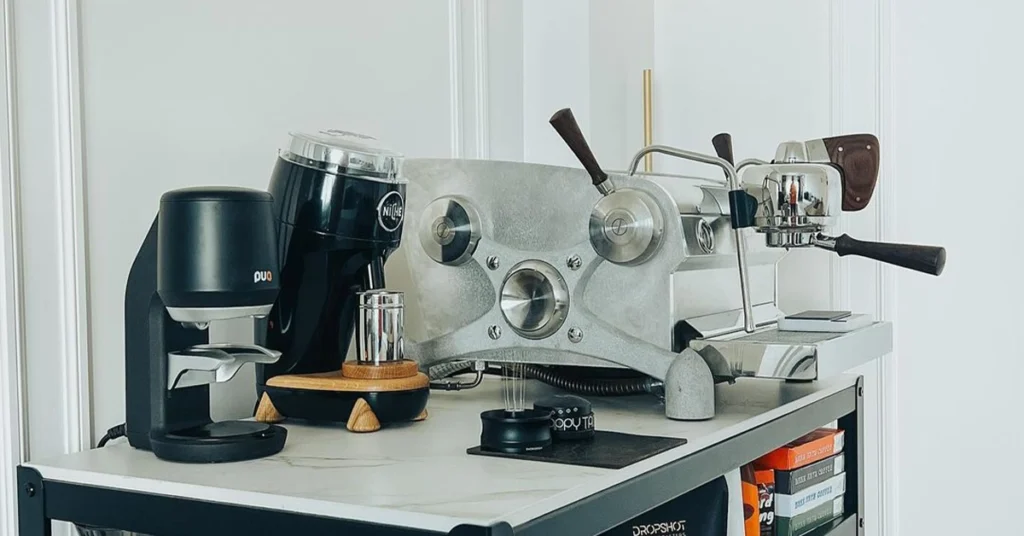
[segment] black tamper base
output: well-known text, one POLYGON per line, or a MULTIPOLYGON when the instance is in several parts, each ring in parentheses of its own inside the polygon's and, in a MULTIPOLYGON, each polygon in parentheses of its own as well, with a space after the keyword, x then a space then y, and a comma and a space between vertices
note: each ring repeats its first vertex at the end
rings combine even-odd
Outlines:
POLYGON ((595 431, 592 404, 587 400, 581 397, 569 394, 558 394, 549 396, 534 403, 534 409, 551 413, 552 436, 555 441, 568 441, 593 439, 595 431))
POLYGON ((157 457, 169 461, 189 463, 217 463, 249 460, 274 455, 282 450, 287 436, 287 430, 280 426, 248 421, 222 421, 171 432, 160 433, 155 431, 150 435, 151 449, 157 457))
POLYGON ((481 448, 490 451, 508 453, 519 453, 537 451, 551 445, 551 412, 534 409, 512 412, 501 409, 481 412, 482 429, 481 436, 481 448))

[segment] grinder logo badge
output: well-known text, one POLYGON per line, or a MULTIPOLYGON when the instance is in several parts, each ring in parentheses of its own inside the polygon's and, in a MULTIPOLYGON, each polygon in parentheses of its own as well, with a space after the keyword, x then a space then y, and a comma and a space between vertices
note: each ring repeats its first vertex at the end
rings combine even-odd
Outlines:
POLYGON ((253 283, 264 282, 273 282, 273 276, 271 271, 267 270, 268 271, 255 271, 253 277, 253 283))
POLYGON ((404 200, 399 192, 393 191, 382 197, 377 207, 378 218, 378 222, 382 228, 389 232, 397 230, 402 223, 404 216, 404 200))

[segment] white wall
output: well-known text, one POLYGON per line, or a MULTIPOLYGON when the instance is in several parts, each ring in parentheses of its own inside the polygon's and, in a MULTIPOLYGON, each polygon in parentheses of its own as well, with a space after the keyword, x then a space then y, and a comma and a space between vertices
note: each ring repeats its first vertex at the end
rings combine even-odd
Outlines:
MULTIPOLYGON (((720 130, 733 133, 738 157, 770 156, 778 141, 857 131, 875 132, 882 138, 883 176, 871 208, 847 217, 843 229, 861 238, 944 244, 949 249, 950 264, 940 280, 888 269, 860 259, 831 262, 823 252, 797 252, 787 257, 781 282, 783 308, 848 307, 896 321, 895 374, 868 388, 876 394, 899 382, 883 409, 871 395, 867 404, 887 421, 868 424, 868 431, 897 454, 891 473, 867 475, 880 494, 869 501, 868 533, 878 533, 889 515, 888 535, 998 533, 1011 522, 1013 487, 1024 475, 1012 461, 1022 439, 1010 412, 1024 403, 1014 381, 1022 373, 1024 349, 1012 334, 1023 322, 1012 209, 987 200, 1019 198, 1024 185, 988 155, 1014 154, 1024 107, 1016 96, 1018 52, 1024 45, 1014 23, 1024 11, 1014 3, 777 0, 773 2, 665 1, 526 2, 301 0, 288 8, 316 16, 283 17, 279 2, 234 0, 212 4, 197 0, 151 3, 112 0, 81 3, 81 75, 89 276, 89 353, 92 377, 92 427, 96 435, 123 419, 123 290, 130 263, 163 190, 202 182, 265 187, 275 154, 289 128, 327 125, 372 132, 413 156, 463 156, 576 164, 545 121, 559 107, 572 105, 604 166, 622 167, 641 140, 640 72, 645 66, 655 69, 655 142, 711 151, 710 137, 720 130), (897 489, 898 511, 882 512, 883 491, 897 489), (936 515, 936 490, 941 490, 950 515, 936 515), (572 37, 572 47, 552 46, 554 34, 572 37), (962 186, 965 180, 989 186, 976 193, 962 186)), ((22 233, 31 238, 21 260, 32 271, 23 288, 28 395, 31 457, 72 449, 76 440, 68 426, 82 421, 51 401, 54 376, 74 341, 55 336, 51 310, 67 303, 66 268, 52 264, 64 251, 59 219, 61 162, 52 157, 62 118, 51 89, 61 70, 50 60, 61 38, 47 18, 67 1, 7 0, 16 6, 18 148, 22 233)), ((238 379, 232 412, 246 412, 251 374, 238 379)), ((657 156, 656 171, 697 171, 657 156)))
MULTIPOLYGON (((659 0, 654 2, 654 142, 714 154, 710 139, 719 132, 731 132, 737 161, 747 158, 771 159, 780 141, 816 139, 831 134, 830 109, 829 3, 818 0, 794 0, 727 2, 704 0, 683 2, 659 0), (801 31, 772 31, 784 27, 799 27, 801 31)), ((830 285, 829 257, 821 251, 799 250, 790 252, 779 265, 780 307, 789 313, 829 307, 830 285)), ((718 174, 717 168, 655 154, 654 171, 693 174, 718 174)))
POLYGON ((1024 103, 1020 97, 1023 36, 1020 27, 1024 6, 1017 2, 905 2, 892 0, 891 141, 898 210, 894 213, 898 239, 945 244, 949 256, 946 270, 939 281, 903 272, 897 277, 898 435, 899 534, 1019 534, 1024 435, 1019 425, 1024 396, 1020 383, 1024 370, 1024 344, 1018 333, 1024 325, 1024 287, 1020 279, 1022 260, 1018 202, 1024 195, 1024 182, 1013 160, 1020 151, 1024 103))
MULTIPOLYGON (((451 92, 449 66, 449 5, 445 0, 391 0, 384 2, 299 0, 283 4, 271 1, 231 0, 213 4, 200 0, 148 3, 125 0, 83 3, 81 14, 81 50, 89 253, 89 303, 95 437, 124 419, 123 374, 123 312, 124 286, 131 263, 157 209, 160 193, 170 189, 201 184, 266 188, 276 155, 291 128, 340 128, 373 134, 410 156, 449 156, 452 151, 451 92)), ((250 412, 253 378, 250 367, 235 380, 233 411, 250 412)), ((248 335, 243 328, 232 334, 248 335)))
MULTIPOLYGON (((123 286, 132 259, 163 190, 194 184, 230 184, 264 188, 275 153, 289 128, 329 124, 374 133, 413 156, 484 155, 494 158, 577 165, 546 121, 555 109, 571 105, 605 167, 622 169, 642 140, 641 71, 655 67, 655 141, 711 151, 710 136, 725 129, 734 134, 738 156, 770 156, 779 140, 819 137, 830 132, 829 71, 827 5, 809 0, 788 0, 782 8, 751 2, 752 17, 738 21, 735 33, 755 35, 766 25, 801 17, 808 30, 752 48, 737 44, 733 33, 715 30, 731 18, 732 8, 713 2, 561 2, 485 3, 488 33, 484 42, 488 72, 475 73, 471 12, 461 9, 453 17, 447 2, 298 2, 291 7, 298 13, 316 11, 317 17, 281 18, 276 3, 235 1, 211 8, 201 1, 144 4, 126 1, 84 4, 80 14, 85 176, 89 254, 89 305, 94 434, 99 435, 123 416, 123 383, 123 286), (398 8, 404 14, 383 26, 354 24, 343 32, 331 31, 339 20, 380 20, 398 8), (760 82, 776 70, 780 58, 793 58, 785 85, 760 82), (478 102, 473 78, 483 76, 487 100, 478 102), (465 30, 452 56, 451 23, 465 30), (455 79, 448 67, 453 61, 465 67, 455 79), (490 123, 473 124, 480 112, 489 116, 490 123), (369 39, 378 44, 370 49, 359 45, 369 39), (462 130, 452 136, 454 120, 462 130)), ((799 251, 786 256, 780 278, 782 305, 787 311, 827 307, 831 281, 827 254, 799 251)), ((230 387, 216 386, 229 415, 248 411, 252 373, 247 368, 230 387)), ((714 172, 658 158, 656 170, 714 172)), ((232 329, 214 329, 214 337, 249 336, 243 323, 232 329)))

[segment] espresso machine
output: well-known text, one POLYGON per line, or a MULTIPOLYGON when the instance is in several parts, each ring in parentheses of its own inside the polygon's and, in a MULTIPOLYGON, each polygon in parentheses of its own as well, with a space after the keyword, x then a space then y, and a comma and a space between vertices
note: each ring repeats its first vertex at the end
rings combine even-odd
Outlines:
POLYGON ((879 146, 872 136, 850 136, 780 145, 774 161, 749 160, 734 164, 727 136, 713 140, 718 156, 653 144, 639 151, 624 172, 607 172, 599 166, 568 109, 554 114, 550 121, 582 164, 583 170, 525 163, 435 159, 409 160, 405 169, 417 179, 409 185, 407 242, 400 252, 414 276, 408 314, 417 320, 416 344, 406 342, 406 348, 436 380, 456 373, 522 363, 527 376, 581 395, 650 394, 663 397, 666 417, 685 421, 713 418, 715 386, 744 376, 808 382, 841 373, 892 351, 892 325, 876 321, 850 331, 793 331, 779 328, 786 315, 778 308, 777 265, 789 248, 816 246, 843 254, 857 254, 938 276, 946 253, 938 247, 867 243, 824 235, 842 211, 866 207, 877 179, 879 146), (717 173, 696 177, 636 173, 639 162, 652 151, 717 167, 717 173))
POLYGON ((375 138, 338 130, 327 130, 314 133, 292 133, 288 147, 280 152, 270 183, 281 263, 280 294, 268 318, 258 329, 261 344, 282 354, 281 360, 256 367, 259 396, 256 419, 263 422, 277 422, 289 418, 328 422, 345 422, 349 431, 370 432, 389 422, 425 419, 430 382, 415 362, 404 358, 404 293, 386 290, 383 265, 402 240, 407 182, 402 174, 403 156, 384 147, 375 138), (346 361, 354 330, 357 344, 355 360, 346 361))
POLYGON ((125 292, 125 348, 126 420, 124 432, 133 447, 152 451, 156 456, 170 461, 203 463, 237 461, 273 455, 283 449, 288 432, 280 426, 248 421, 211 421, 209 383, 229 381, 245 363, 272 364, 281 353, 255 345, 223 343, 210 345, 207 328, 212 321, 268 315, 278 295, 278 260, 269 193, 236 188, 192 188, 167 192, 161 197, 159 212, 142 243, 130 271, 125 292))

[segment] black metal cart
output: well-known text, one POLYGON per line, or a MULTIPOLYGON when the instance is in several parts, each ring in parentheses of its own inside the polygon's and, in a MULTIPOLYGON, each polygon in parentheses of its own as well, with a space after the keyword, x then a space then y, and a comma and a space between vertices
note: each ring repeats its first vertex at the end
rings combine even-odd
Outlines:
POLYGON ((846 432, 847 486, 844 516, 813 534, 863 535, 864 477, 862 377, 842 376, 826 381, 795 383, 751 379, 718 388, 717 418, 705 422, 689 423, 666 420, 653 397, 595 399, 598 428, 641 434, 686 437, 688 443, 622 469, 615 470, 470 456, 464 453, 479 437, 479 411, 493 407, 499 400, 487 385, 470 392, 437 394, 431 399, 429 421, 359 436, 328 427, 290 426, 288 445, 278 456, 249 462, 201 466, 168 463, 123 444, 26 464, 18 468, 20 536, 49 535, 52 520, 158 535, 287 534, 463 535, 545 535, 598 534, 698 487, 814 429, 836 421, 846 432))

